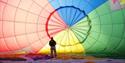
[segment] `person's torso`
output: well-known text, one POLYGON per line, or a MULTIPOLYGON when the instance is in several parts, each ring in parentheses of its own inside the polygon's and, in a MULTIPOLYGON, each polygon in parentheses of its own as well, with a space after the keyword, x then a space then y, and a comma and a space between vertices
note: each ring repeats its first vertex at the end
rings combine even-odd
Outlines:
POLYGON ((57 43, 53 40, 51 40, 49 44, 51 46, 55 46, 56 44, 57 43))

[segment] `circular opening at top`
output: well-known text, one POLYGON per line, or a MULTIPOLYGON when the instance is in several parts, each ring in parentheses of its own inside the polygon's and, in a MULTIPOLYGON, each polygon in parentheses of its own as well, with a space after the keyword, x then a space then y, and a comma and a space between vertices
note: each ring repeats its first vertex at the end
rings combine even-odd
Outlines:
POLYGON ((73 6, 64 6, 60 7, 55 10, 51 13, 50 14, 48 17, 48 18, 46 22, 46 32, 49 38, 54 37, 54 38, 56 41, 58 45, 65 46, 71 46, 83 43, 87 38, 91 29, 91 22, 88 16, 85 12, 86 11, 80 10, 80 9, 73 6))

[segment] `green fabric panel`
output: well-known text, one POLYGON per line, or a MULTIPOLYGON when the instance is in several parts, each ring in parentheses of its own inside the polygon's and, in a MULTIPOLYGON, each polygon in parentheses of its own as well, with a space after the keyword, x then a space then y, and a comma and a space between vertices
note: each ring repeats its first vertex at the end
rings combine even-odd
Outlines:
POLYGON ((101 33, 107 35, 109 35, 110 36, 112 32, 112 25, 102 25, 101 28, 101 33))
POLYGON ((100 16, 101 23, 102 25, 107 24, 105 25, 109 24, 112 24, 111 17, 111 15, 109 14, 104 15, 100 16))
POLYGON ((88 14, 91 21, 91 25, 92 27, 90 33, 88 37, 84 43, 85 44, 83 44, 86 51, 86 54, 92 54, 98 56, 109 56, 113 57, 116 56, 125 57, 125 9, 113 10, 112 10, 110 5, 109 2, 108 0, 106 3, 97 8, 95 8, 97 9, 88 14))
POLYGON ((123 23, 124 22, 123 18, 124 20, 124 15, 121 10, 120 11, 116 11, 112 13, 112 18, 113 24, 123 23))
POLYGON ((100 15, 104 15, 110 13, 110 7, 108 2, 106 2, 106 3, 97 8, 96 10, 99 16, 100 15))

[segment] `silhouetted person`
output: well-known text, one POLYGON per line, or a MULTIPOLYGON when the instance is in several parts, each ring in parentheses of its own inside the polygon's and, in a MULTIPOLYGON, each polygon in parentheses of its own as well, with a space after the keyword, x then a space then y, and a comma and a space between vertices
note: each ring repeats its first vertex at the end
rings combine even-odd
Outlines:
POLYGON ((49 42, 50 47, 51 55, 52 58, 57 56, 56 51, 56 42, 53 38, 52 36, 51 39, 49 42))

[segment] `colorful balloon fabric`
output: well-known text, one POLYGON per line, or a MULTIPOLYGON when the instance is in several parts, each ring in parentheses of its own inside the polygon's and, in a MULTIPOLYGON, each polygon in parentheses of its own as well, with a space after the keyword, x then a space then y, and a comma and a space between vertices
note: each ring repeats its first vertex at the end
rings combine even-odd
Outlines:
POLYGON ((79 53, 86 54, 90 54, 100 56, 125 56, 124 51, 125 53, 125 45, 124 47, 125 41, 125 0, 0 0, 0 54, 21 54, 36 53, 34 54, 43 53, 49 53, 50 48, 48 44, 48 41, 49 43, 51 37, 54 37, 54 39, 57 43, 56 48, 58 53, 66 53, 75 54, 79 53))

